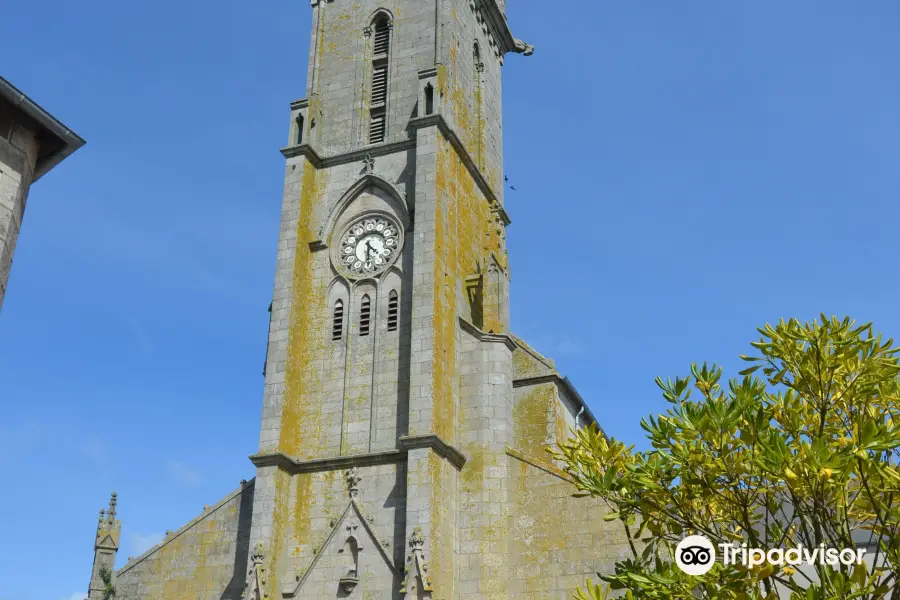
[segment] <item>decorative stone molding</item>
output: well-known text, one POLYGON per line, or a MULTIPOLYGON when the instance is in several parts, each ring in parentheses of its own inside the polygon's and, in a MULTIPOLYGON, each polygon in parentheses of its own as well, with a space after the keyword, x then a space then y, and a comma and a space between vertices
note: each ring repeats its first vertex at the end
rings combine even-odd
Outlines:
POLYGON ((355 466, 345 472, 346 479, 348 486, 348 492, 351 499, 356 498, 359 492, 359 485, 361 478, 358 468, 355 466))
POLYGON ((346 533, 344 545, 339 552, 344 556, 347 563, 347 570, 337 582, 347 595, 357 586, 359 574, 359 553, 374 547, 392 574, 396 574, 396 569, 392 560, 385 550, 387 546, 378 542, 373 527, 373 521, 362 508, 358 498, 352 497, 340 517, 330 523, 332 528, 326 539, 313 550, 314 557, 308 566, 296 576, 296 580, 282 589, 282 598, 299 598, 301 590, 324 555, 326 550, 341 530, 346 533), (369 542, 363 542, 367 537, 369 542))

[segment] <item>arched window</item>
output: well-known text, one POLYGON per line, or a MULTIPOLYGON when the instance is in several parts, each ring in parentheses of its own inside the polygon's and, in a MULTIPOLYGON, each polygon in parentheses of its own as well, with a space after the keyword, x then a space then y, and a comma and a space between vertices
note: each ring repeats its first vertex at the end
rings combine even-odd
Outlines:
POLYGON ((388 331, 396 331, 398 326, 399 306, 398 295, 396 291, 392 290, 389 295, 388 308, 388 331))
POLYGON ((303 141, 303 137, 304 119, 302 114, 298 114, 296 118, 296 145, 301 145, 303 141))
POLYGON ((360 313, 360 336, 368 336, 370 329, 371 303, 369 295, 365 294, 362 299, 360 313))
POLYGON ((369 143, 379 143, 384 141, 386 129, 386 111, 388 80, 388 55, 390 48, 390 42, 391 24, 386 15, 380 15, 374 25, 374 38, 372 64, 372 81, 370 99, 369 143))
POLYGON ((343 301, 339 298, 335 303, 333 312, 332 329, 332 340, 338 341, 342 338, 343 331, 344 309, 343 301))

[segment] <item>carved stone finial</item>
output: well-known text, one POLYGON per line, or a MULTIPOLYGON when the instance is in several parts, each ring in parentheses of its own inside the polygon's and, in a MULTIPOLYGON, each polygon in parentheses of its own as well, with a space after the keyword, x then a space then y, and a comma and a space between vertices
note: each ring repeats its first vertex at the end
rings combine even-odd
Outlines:
POLYGON ((355 498, 358 494, 359 490, 359 485, 361 478, 357 467, 354 467, 346 471, 346 479, 348 487, 348 491, 351 498, 355 498))
POLYGON ((370 174, 374 173, 375 161, 371 154, 367 153, 364 158, 363 162, 365 167, 365 173, 370 174))
POLYGON ((251 565, 248 571, 248 577, 242 597, 248 600, 266 600, 269 596, 265 588, 267 581, 266 570, 263 564, 265 556, 263 545, 261 543, 256 545, 250 557, 251 565))
POLYGON ((416 526, 409 539, 410 551, 407 558, 406 575, 402 583, 400 593, 409 594, 413 597, 422 597, 430 599, 433 591, 428 573, 428 563, 425 558, 424 549, 425 538, 421 526, 416 526))
POLYGON ((423 532, 420 526, 416 526, 413 531, 409 541, 410 548, 413 550, 423 550, 425 541, 424 537, 423 532))
POLYGON ((107 513, 109 521, 111 522, 115 519, 117 504, 117 493, 113 492, 110 499, 109 506, 107 513))
POLYGON ((522 54, 526 56, 531 56, 534 52, 534 46, 528 44, 522 40, 516 38, 515 43, 515 47, 514 51, 522 54))
POLYGON ((99 514, 99 521, 102 522, 105 520, 106 512, 104 509, 100 509, 99 514))

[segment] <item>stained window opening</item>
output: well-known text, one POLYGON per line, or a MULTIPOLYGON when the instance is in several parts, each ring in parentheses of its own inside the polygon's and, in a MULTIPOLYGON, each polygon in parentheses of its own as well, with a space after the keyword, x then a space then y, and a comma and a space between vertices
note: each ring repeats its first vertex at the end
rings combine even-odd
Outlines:
POLYGON ((343 329, 343 324, 344 308, 342 300, 338 299, 335 304, 333 315, 332 330, 332 340, 336 341, 342 339, 343 329))
POLYGON ((392 290, 389 295, 388 310, 388 331, 393 331, 397 330, 398 324, 398 296, 396 291, 392 290))
POLYGON ((360 336, 368 336, 370 329, 370 323, 371 303, 368 295, 364 295, 361 303, 360 320, 360 336))

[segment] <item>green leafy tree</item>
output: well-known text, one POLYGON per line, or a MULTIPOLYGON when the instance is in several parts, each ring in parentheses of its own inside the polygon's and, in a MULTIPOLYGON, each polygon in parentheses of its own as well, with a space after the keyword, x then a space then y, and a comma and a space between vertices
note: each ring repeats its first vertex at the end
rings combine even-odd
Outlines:
POLYGON ((792 320, 763 328, 753 356, 740 356, 752 366, 722 385, 720 367, 694 364, 688 377, 656 382, 670 406, 666 413, 641 421, 653 449, 640 452, 589 427, 579 431, 570 442, 550 452, 564 463, 580 494, 603 499, 612 508, 606 519, 621 522, 630 546, 630 556, 618 562, 612 574, 599 574, 605 585, 590 582, 575 595, 580 600, 598 600, 614 589, 628 598, 671 599, 777 599, 779 588, 795 600, 832 599, 900 600, 900 537, 900 474, 897 457, 900 446, 900 362, 891 341, 873 333, 872 326, 822 316, 820 321, 805 323, 792 320), (683 574, 672 559, 678 541, 691 534, 705 535, 713 544, 745 544, 752 548, 854 548, 861 531, 869 543, 876 567, 817 564, 811 570, 766 564, 751 568, 717 562, 709 573, 696 577, 683 574))

